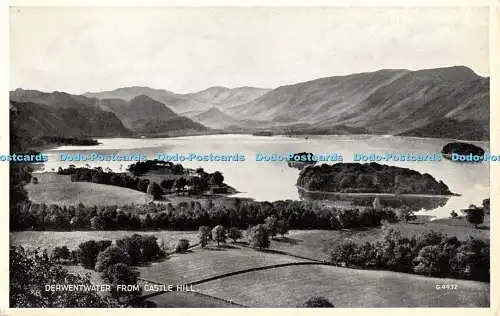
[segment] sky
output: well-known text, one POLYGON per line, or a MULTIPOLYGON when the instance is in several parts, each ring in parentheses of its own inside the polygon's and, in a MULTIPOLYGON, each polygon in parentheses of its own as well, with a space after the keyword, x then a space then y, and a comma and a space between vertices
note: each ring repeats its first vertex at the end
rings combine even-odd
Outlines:
POLYGON ((93 7, 26 7, 10 9, 10 88, 35 89, 45 91, 63 91, 76 94, 114 89, 129 86, 146 86, 181 93, 195 92, 214 86, 238 87, 245 86, 272 88, 323 77, 373 71, 386 68, 414 70, 459 65, 468 66, 481 76, 489 76, 488 7, 420 7, 383 8, 379 7, 277 8, 201 8, 145 7, 141 8, 93 7))

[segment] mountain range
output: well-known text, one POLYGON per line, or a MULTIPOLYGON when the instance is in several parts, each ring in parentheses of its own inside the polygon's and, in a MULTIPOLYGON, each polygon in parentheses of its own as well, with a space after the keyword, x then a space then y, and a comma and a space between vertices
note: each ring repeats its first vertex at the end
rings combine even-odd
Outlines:
POLYGON ((37 126, 38 134, 53 134, 95 136, 141 135, 156 135, 231 132, 251 132, 263 130, 292 134, 381 134, 478 140, 489 140, 489 78, 479 76, 466 66, 450 67, 420 70, 391 69, 341 76, 327 77, 271 89, 249 87, 229 88, 216 86, 195 93, 179 94, 167 90, 144 87, 125 87, 110 91, 90 92, 80 95, 73 95, 62 92, 45 93, 33 90, 18 89, 10 92, 11 106, 17 109, 14 119, 14 125, 27 126, 32 123, 37 126), (109 123, 103 125, 103 120, 109 123))

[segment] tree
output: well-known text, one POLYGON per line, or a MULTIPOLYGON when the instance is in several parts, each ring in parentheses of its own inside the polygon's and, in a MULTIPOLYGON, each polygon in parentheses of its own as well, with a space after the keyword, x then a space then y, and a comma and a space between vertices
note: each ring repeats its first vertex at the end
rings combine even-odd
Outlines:
POLYGON ((140 179, 137 186, 137 190, 141 191, 142 192, 146 192, 148 188, 150 181, 147 179, 140 179))
POLYGON ((174 180, 172 179, 164 179, 166 180, 162 180, 161 184, 160 182, 161 187, 170 192, 170 191, 173 187, 174 183, 174 180))
POLYGON ((405 223, 415 218, 414 212, 408 207, 408 206, 404 205, 402 206, 396 210, 396 215, 398 219, 399 220, 405 222, 405 223))
POLYGON ((485 214, 483 208, 481 208, 471 205, 473 206, 468 209, 462 211, 466 214, 466 218, 469 223, 473 224, 475 228, 478 228, 478 225, 483 223, 485 214))
POLYGON ((273 237, 277 234, 277 218, 274 216, 270 216, 265 219, 265 225, 269 231, 270 235, 273 237))
POLYGON ((486 198, 488 199, 484 199, 482 203, 484 211, 485 211, 485 214, 490 214, 490 198, 486 198))
POLYGON ((310 307, 314 308, 331 307, 335 307, 334 305, 325 298, 323 297, 311 297, 300 306, 297 307, 310 307))
POLYGON ((332 249, 330 253, 330 259, 332 263, 337 264, 344 266, 344 265, 348 265, 354 261, 354 257, 358 252, 358 245, 354 242, 350 240, 344 240, 332 249))
POLYGON ((95 271, 100 272, 106 271, 109 267, 117 263, 123 263, 128 265, 130 262, 130 256, 126 253, 120 248, 115 246, 111 246, 98 254, 96 263, 95 267, 95 271))
POLYGON ((452 210, 450 214, 452 218, 454 218, 458 217, 458 215, 455 210, 452 210))
POLYGON ((185 239, 180 239, 177 244, 175 250, 176 253, 183 253, 187 252, 187 251, 189 247, 189 240, 185 239))
POLYGON ((110 246, 111 246, 112 242, 111 240, 100 240, 96 242, 97 247, 99 252, 103 251, 110 246))
POLYGON ((225 243, 226 241, 227 235, 226 237, 226 232, 225 228, 221 225, 217 225, 217 226, 213 228, 212 233, 212 239, 216 241, 217 241, 217 245, 219 248, 220 242, 221 242, 225 243))
POLYGON ((232 239, 234 243, 239 239, 242 238, 242 233, 239 229, 235 227, 231 227, 228 234, 228 238, 232 239))
POLYGON ((199 234, 198 234, 201 246, 202 246, 202 248, 206 247, 206 246, 211 238, 211 231, 209 227, 205 226, 200 226, 199 229, 199 234))
POLYGON ((179 177, 175 182, 175 186, 177 193, 178 195, 178 193, 183 191, 185 186, 186 186, 187 182, 187 180, 183 177, 179 177))
POLYGON ((218 186, 222 185, 224 180, 224 177, 221 172, 217 171, 215 171, 215 172, 211 174, 210 180, 210 184, 211 183, 218 186))
POLYGON ((429 245, 419 250, 418 256, 414 260, 415 265, 413 270, 417 273, 425 274, 431 276, 438 276, 443 272, 442 269, 448 267, 448 258, 443 254, 439 245, 429 245))
POLYGON ((63 260, 69 260, 71 256, 71 254, 67 246, 63 246, 61 247, 55 247, 54 251, 53 249, 52 259, 56 261, 63 260))
POLYGON ((43 255, 37 250, 32 251, 26 250, 21 247, 12 247, 10 250, 10 284, 9 299, 11 308, 47 308, 54 307, 67 308, 78 307, 82 308, 99 307, 118 307, 116 303, 108 299, 103 298, 95 291, 48 291, 44 289, 48 286, 76 284, 86 286, 91 286, 90 277, 89 275, 82 276, 68 273, 66 269, 59 265, 53 264, 48 257, 43 255))
POLYGON ((104 273, 103 278, 110 283, 111 287, 111 292, 112 296, 120 302, 127 302, 130 298, 140 294, 141 292, 138 286, 137 287, 138 274, 134 271, 127 265, 123 263, 117 263, 108 267, 104 273), (127 290, 123 290, 123 286, 128 286, 127 290), (120 288, 117 286, 120 285, 120 288))
POLYGON ((151 195, 154 201, 160 199, 163 193, 163 191, 159 185, 155 182, 152 182, 148 185, 147 190, 147 194, 151 195))
POLYGON ((184 169, 182 165, 183 164, 176 164, 174 165, 173 165, 171 169, 173 174, 182 174, 184 173, 184 169))
POLYGON ((289 226, 287 222, 288 221, 283 220, 279 220, 277 223, 277 233, 280 234, 284 239, 284 234, 285 236, 288 232, 289 230, 289 226))
POLYGON ((82 243, 79 246, 79 253, 78 255, 79 261, 85 268, 90 269, 94 269, 97 260, 97 256, 99 252, 99 249, 96 242, 94 240, 90 240, 82 243))
POLYGON ((266 226, 262 224, 260 224, 250 228, 248 235, 249 241, 251 247, 256 248, 262 249, 265 248, 269 248, 270 245, 269 232, 266 226))
POLYGON ((156 258, 163 255, 156 241, 156 237, 152 236, 148 236, 136 234, 131 235, 123 238, 116 241, 117 246, 121 248, 124 251, 130 256, 131 264, 135 264, 139 262, 145 262, 156 258))
POLYGON ((32 181, 34 185, 35 184, 38 184, 39 182, 38 178, 37 177, 33 177, 32 181))

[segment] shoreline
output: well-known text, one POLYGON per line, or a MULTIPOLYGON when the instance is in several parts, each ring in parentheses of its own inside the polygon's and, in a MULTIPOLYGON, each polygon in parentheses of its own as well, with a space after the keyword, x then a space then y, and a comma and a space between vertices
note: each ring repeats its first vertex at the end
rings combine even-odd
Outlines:
POLYGON ((307 193, 328 194, 335 195, 358 196, 371 196, 378 197, 376 196, 389 197, 405 197, 428 198, 448 198, 462 196, 459 194, 454 193, 451 195, 444 195, 422 194, 408 194, 386 193, 356 193, 350 192, 352 193, 337 192, 325 191, 309 190, 297 185, 294 185, 299 189, 307 193))

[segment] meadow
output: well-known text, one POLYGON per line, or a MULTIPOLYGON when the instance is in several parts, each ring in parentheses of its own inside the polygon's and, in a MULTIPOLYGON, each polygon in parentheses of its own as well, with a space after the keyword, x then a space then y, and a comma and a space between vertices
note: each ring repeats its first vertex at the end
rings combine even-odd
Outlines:
POLYGON ((311 265, 303 266, 297 265, 252 272, 231 276, 197 285, 195 290, 251 307, 295 307, 313 296, 324 296, 337 307, 484 307, 489 306, 489 284, 472 281, 433 278, 386 271, 375 271, 351 269, 322 265, 311 265), (436 284, 453 284, 458 286, 458 290, 436 290, 436 284))
POLYGON ((229 244, 219 248, 215 245, 206 248, 196 247, 183 254, 174 254, 160 262, 155 262, 147 266, 137 267, 140 272, 140 277, 149 280, 166 284, 182 284, 200 281, 209 278, 237 271, 274 265, 309 261, 302 259, 294 258, 290 256, 258 251, 245 247, 229 244))
MULTIPOLYGON (((291 230, 288 235, 283 238, 279 236, 272 240, 270 249, 284 252, 317 260, 328 260, 328 251, 343 241, 350 239, 357 242, 373 241, 382 238, 384 231, 384 227, 373 227, 371 228, 350 229, 336 230, 291 230)), ((466 222, 465 218, 447 219, 441 219, 433 221, 418 221, 406 223, 401 222, 387 225, 387 228, 391 227, 401 232, 403 236, 410 236, 434 230, 452 236, 456 236, 459 240, 463 241, 467 240, 470 236, 487 241, 490 239, 489 220, 489 216, 487 216, 484 223, 477 230, 472 225, 466 222)))
POLYGON ((75 205, 81 203, 88 206, 95 205, 103 206, 110 205, 142 204, 149 202, 150 198, 145 193, 121 187, 85 182, 72 182, 69 175, 59 175, 56 173, 36 173, 32 175, 38 178, 39 184, 28 183, 25 187, 31 201, 35 203, 41 203, 65 205, 75 205))

